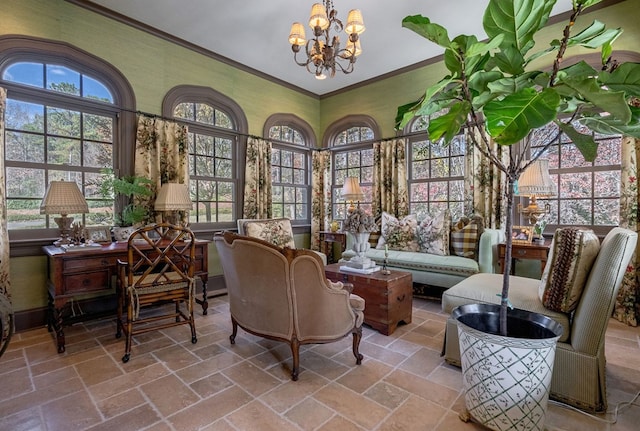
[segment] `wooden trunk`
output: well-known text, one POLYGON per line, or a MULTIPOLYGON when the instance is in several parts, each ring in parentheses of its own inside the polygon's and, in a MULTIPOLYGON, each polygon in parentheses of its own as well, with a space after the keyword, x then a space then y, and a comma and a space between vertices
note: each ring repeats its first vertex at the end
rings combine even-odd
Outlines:
POLYGON ((388 275, 383 275, 380 271, 370 274, 360 274, 340 272, 340 262, 326 266, 325 274, 328 279, 335 282, 340 281, 354 284, 353 293, 365 299, 364 322, 384 335, 392 334, 401 320, 406 324, 411 323, 412 315, 412 273, 394 270, 388 275))

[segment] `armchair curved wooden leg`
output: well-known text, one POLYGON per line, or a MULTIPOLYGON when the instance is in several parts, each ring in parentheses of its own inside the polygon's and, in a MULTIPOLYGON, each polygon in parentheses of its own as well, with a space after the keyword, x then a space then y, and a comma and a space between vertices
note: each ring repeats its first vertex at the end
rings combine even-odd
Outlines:
POLYGON ((132 340, 133 320, 133 306, 130 300, 127 303, 127 321, 125 333, 126 337, 125 348, 125 353, 122 359, 122 363, 127 363, 130 358, 132 340))
POLYGON ((362 336, 362 328, 361 326, 353 329, 353 353, 356 359, 356 364, 359 365, 361 364, 363 357, 363 355, 359 353, 359 346, 362 336))
POLYGON ((235 319, 233 317, 231 318, 232 322, 232 333, 229 338, 231 343, 231 344, 235 344, 235 339, 237 334, 238 326, 238 325, 235 319))
POLYGON ((195 323, 193 309, 193 305, 192 303, 189 319, 189 323, 191 330, 192 339, 191 340, 192 344, 198 343, 197 342, 197 336, 195 327, 195 323))
POLYGON ((294 336, 291 342, 291 348, 293 359, 292 378, 293 381, 297 381, 299 373, 299 350, 300 344, 296 336, 294 336))

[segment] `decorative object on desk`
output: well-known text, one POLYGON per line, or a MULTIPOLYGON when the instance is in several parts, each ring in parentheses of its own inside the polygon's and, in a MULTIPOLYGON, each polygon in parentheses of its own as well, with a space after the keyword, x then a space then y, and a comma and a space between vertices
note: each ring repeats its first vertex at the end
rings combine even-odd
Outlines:
POLYGON ((543 217, 542 219, 538 220, 534 226, 533 227, 533 242, 537 243, 538 244, 544 244, 545 239, 543 235, 547 222, 543 217))
POLYGON ((364 209, 358 206, 353 211, 349 213, 343 224, 343 231, 347 232, 354 238, 353 251, 357 254, 346 263, 353 268, 364 269, 375 267, 375 262, 364 256, 365 252, 370 248, 369 239, 370 233, 378 230, 377 225, 373 217, 365 213, 364 209))
POLYGON ((391 273, 391 271, 387 269, 388 261, 388 245, 385 244, 385 251, 384 256, 383 265, 381 273, 384 275, 390 275, 391 273))
POLYGON ((351 73, 354 69, 354 65, 362 50, 360 44, 359 35, 364 32, 365 28, 361 11, 357 9, 349 10, 345 27, 337 16, 338 12, 334 9, 332 0, 323 0, 323 3, 314 3, 311 10, 309 21, 309 25, 313 31, 313 38, 307 41, 303 24, 299 22, 293 22, 288 40, 294 53, 294 60, 298 65, 306 68, 308 72, 313 73, 318 81, 327 78, 326 71, 330 77, 334 77, 337 69, 345 74, 351 73), (341 45, 339 36, 329 34, 332 29, 339 32, 344 30, 348 36, 345 46, 341 45), (298 54, 304 46, 303 59, 298 61, 298 54))
POLYGON ((512 232, 511 236, 512 238, 512 242, 518 244, 530 244, 532 239, 532 233, 533 231, 531 227, 527 226, 512 226, 512 232))
POLYGON ((515 195, 528 196, 530 199, 529 205, 525 208, 520 204, 518 204, 518 211, 522 214, 528 217, 530 224, 534 225, 546 214, 550 212, 550 207, 548 203, 543 206, 538 205, 537 198, 555 196, 556 192, 556 186, 553 182, 549 174, 549 159, 538 159, 533 162, 520 176, 517 182, 515 195))
MULTIPOLYGON (((172 183, 163 183, 156 198, 154 210, 159 211, 168 212, 165 218, 167 222, 176 225, 180 225, 182 222, 182 218, 179 213, 181 211, 191 211, 193 204, 186 184, 172 183)), ((186 220, 188 221, 188 214, 187 212, 186 220)))
POLYGON ((79 245, 85 241, 85 229, 83 224, 79 222, 74 222, 71 226, 70 234, 69 239, 71 244, 75 245, 79 245))
POLYGON ((339 231, 340 227, 340 222, 337 220, 333 220, 330 224, 330 231, 335 233, 335 232, 339 231))
POLYGON ((96 243, 108 243, 112 242, 111 231, 109 226, 86 226, 85 229, 85 233, 84 237, 86 242, 90 241, 96 243))
POLYGON ((71 230, 71 225, 74 219, 73 217, 68 217, 68 214, 81 213, 89 213, 88 205, 77 184, 72 181, 51 181, 43 198, 40 208, 40 214, 60 214, 62 217, 55 217, 54 220, 60 230, 60 238, 53 243, 57 246, 70 243, 69 237, 71 230))
POLYGON ((349 206, 347 209, 347 213, 349 214, 353 213, 356 207, 353 202, 357 202, 358 206, 360 201, 364 199, 364 194, 359 184, 358 178, 354 177, 349 177, 345 179, 342 190, 342 198, 347 202, 349 202, 349 206))

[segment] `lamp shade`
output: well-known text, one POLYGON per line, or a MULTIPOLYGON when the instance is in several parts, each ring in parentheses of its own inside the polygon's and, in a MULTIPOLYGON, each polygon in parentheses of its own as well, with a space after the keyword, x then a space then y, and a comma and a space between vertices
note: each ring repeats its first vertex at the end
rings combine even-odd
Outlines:
POLYGON ((193 205, 190 196, 188 188, 185 184, 173 183, 164 183, 158 193, 154 207, 156 211, 166 211, 191 210, 193 205))
POLYGON ((364 195, 359 184, 358 178, 354 177, 349 177, 345 179, 342 191, 342 196, 345 200, 350 201, 359 201, 363 199, 364 195))
POLYGON ((345 50, 347 52, 344 56, 344 58, 348 58, 352 56, 356 57, 360 55, 362 51, 361 46, 359 38, 358 40, 354 42, 348 41, 345 50))
POLYGON ((347 24, 345 30, 347 34, 354 34, 352 33, 360 34, 364 32, 366 28, 365 27, 361 11, 358 9, 354 9, 349 11, 347 20, 347 24))
POLYGON ((326 9, 324 5, 320 3, 315 3, 312 7, 311 14, 310 12, 309 26, 312 28, 316 27, 320 27, 322 30, 326 30, 329 26, 329 18, 328 20, 326 9))
POLYGON ((306 41, 306 37, 304 27, 300 22, 296 22, 292 24, 292 25, 289 37, 289 43, 292 45, 296 45, 301 46, 305 45, 306 41))
POLYGON ((59 214, 64 215, 78 213, 89 213, 88 205, 77 184, 72 181, 51 181, 49 184, 42 201, 40 208, 40 214, 59 214))
POLYGON ((555 192, 556 188, 549 174, 549 159, 538 159, 531 164, 521 175, 518 181, 518 195, 529 196, 552 196, 556 194, 555 192))

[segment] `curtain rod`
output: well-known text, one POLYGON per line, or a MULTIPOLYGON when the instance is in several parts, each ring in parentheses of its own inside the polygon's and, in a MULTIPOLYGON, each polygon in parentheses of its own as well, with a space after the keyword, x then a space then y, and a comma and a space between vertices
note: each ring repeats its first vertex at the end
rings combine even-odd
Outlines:
MULTIPOLYGON (((167 117, 158 114, 154 114, 138 110, 136 111, 124 108, 118 108, 120 111, 127 112, 159 119, 176 122, 187 126, 193 123, 186 120, 167 117)), ((419 134, 418 131, 406 134, 390 137, 371 140, 372 143, 379 142, 383 142, 411 137, 419 134)), ((257 139, 274 141, 271 139, 234 130, 232 132, 240 136, 257 139)), ((330 150, 338 147, 332 147, 328 148, 311 148, 312 150, 321 151, 330 150)), ((212 126, 218 129, 226 131, 230 129, 223 129, 216 126, 212 126)), ((277 141, 279 142, 288 143, 284 141, 277 141)))

